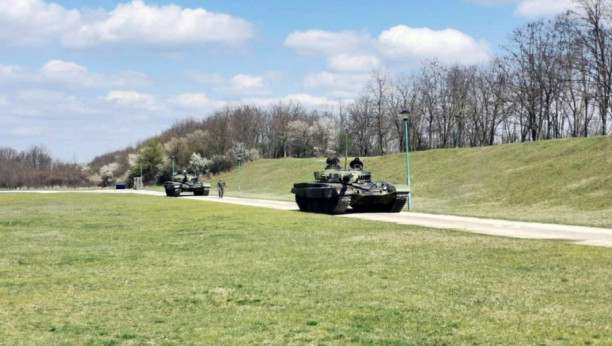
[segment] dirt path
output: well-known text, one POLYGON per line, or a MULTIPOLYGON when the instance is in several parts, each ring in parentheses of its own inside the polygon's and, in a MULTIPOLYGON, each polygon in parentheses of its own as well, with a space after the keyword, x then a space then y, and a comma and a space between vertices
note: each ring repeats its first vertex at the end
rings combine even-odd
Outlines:
MULTIPOLYGON (((537 223, 474 218, 468 217, 414 213, 381 214, 369 213, 354 214, 350 212, 338 217, 354 218, 372 221, 389 222, 400 224, 454 230, 491 235, 529 239, 547 239, 585 245, 608 247, 612 247, 612 229, 537 223)), ((227 197, 223 199, 211 196, 202 197, 184 196, 179 199, 222 203, 269 208, 281 210, 297 210, 297 205, 292 202, 227 197)), ((24 191, 4 191, 0 193, 94 193, 117 194, 138 194, 154 196, 165 196, 164 192, 124 190, 107 190, 43 191, 28 190, 24 191)))

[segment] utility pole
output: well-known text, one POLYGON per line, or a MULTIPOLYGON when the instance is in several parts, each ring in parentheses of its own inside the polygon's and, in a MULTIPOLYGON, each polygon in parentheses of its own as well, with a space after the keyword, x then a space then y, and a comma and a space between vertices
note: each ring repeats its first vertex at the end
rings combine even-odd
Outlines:
POLYGON ((241 155, 239 155, 237 156, 238 162, 238 189, 239 197, 241 197, 241 157, 242 159, 241 155))
MULTIPOLYGON (((403 116, 405 131, 405 142, 406 164, 406 180, 408 188, 410 189, 410 184, 409 161, 409 142, 408 127, 408 123, 410 112, 408 109, 404 109, 399 114, 403 116)), ((412 205, 411 202, 411 190, 408 194, 407 207, 410 212, 412 205)))

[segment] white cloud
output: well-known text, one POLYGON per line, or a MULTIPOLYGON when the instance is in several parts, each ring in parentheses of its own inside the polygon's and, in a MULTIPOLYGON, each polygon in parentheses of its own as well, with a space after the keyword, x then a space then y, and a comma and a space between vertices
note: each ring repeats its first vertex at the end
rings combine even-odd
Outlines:
POLYGON ((516 15, 525 17, 531 19, 535 19, 543 17, 552 17, 574 7, 575 3, 571 0, 524 0, 519 3, 515 11, 516 15))
POLYGON ((10 113, 27 117, 51 119, 55 116, 62 120, 82 115, 89 115, 98 113, 97 108, 92 104, 85 101, 80 97, 70 93, 45 89, 29 89, 15 92, 11 97, 11 104, 9 108, 9 115, 10 113))
POLYGON ((212 87, 212 90, 221 94, 234 96, 237 95, 241 96, 260 95, 264 95, 270 93, 269 84, 276 79, 276 74, 270 73, 260 76, 254 76, 243 74, 238 74, 229 79, 226 79, 217 74, 202 74, 195 72, 188 72, 186 75, 187 79, 197 83, 204 84, 212 87))
POLYGON ((41 127, 18 127, 16 128, 14 127, 9 129, 9 134, 16 136, 22 136, 26 137, 30 136, 34 136, 42 134, 44 129, 41 127))
POLYGON ((533 19, 552 17, 565 11, 576 7, 576 3, 571 0, 468 0, 470 1, 485 6, 489 6, 511 4, 515 4, 516 6, 514 13, 517 16, 533 19))
POLYGON ((343 54, 357 50, 363 45, 368 43, 369 39, 369 35, 365 33, 359 33, 351 31, 333 32, 318 30, 310 30, 303 32, 296 31, 288 35, 284 42, 285 46, 294 50, 302 54, 326 56, 343 54))
POLYGON ((362 88, 369 79, 369 73, 359 74, 354 74, 334 73, 326 71, 318 73, 309 74, 304 78, 303 87, 311 89, 320 89, 347 90, 355 92, 362 88))
POLYGON ((50 39, 58 40, 62 34, 76 27, 81 20, 81 13, 77 10, 68 10, 57 4, 53 3, 47 3, 42 0, 0 0, 0 44, 7 46, 36 46, 46 44, 46 41, 50 39))
POLYGON ((85 67, 72 62, 68 62, 59 60, 51 60, 39 69, 33 69, 28 67, 0 65, 0 84, 9 84, 14 87, 19 84, 27 85, 50 86, 69 89, 80 88, 96 88, 100 89, 111 88, 137 88, 144 87, 152 83, 149 77, 143 74, 131 71, 127 71, 112 75, 107 75, 91 72, 85 67))
POLYGON ((157 47, 171 47, 211 43, 223 43, 233 45, 240 43, 254 36, 254 30, 253 25, 243 19, 220 13, 208 12, 202 8, 192 9, 184 9, 175 5, 158 6, 145 4, 142 0, 134 0, 130 3, 118 5, 114 10, 106 14, 105 19, 82 24, 76 31, 68 32, 62 39, 63 45, 71 47, 84 47, 104 45, 137 45, 157 47))
POLYGON ((320 56, 326 58, 327 68, 336 71, 368 71, 383 65, 404 64, 417 64, 424 60, 431 59, 437 59, 443 62, 479 63, 485 61, 489 58, 489 48, 486 42, 477 40, 455 29, 435 30, 428 28, 413 28, 403 25, 398 25, 382 32, 376 39, 371 39, 369 34, 348 31, 338 32, 329 32, 317 30, 291 33, 285 40, 285 45, 301 54, 320 56))
POLYGON ((341 55, 332 56, 327 59, 327 67, 333 70, 340 71, 369 71, 380 66, 381 63, 379 58, 374 55, 359 55, 339 54, 341 55))
POLYGON ((423 60, 435 58, 443 62, 478 63, 485 61, 489 58, 489 49, 486 43, 477 41, 471 37, 459 31, 452 29, 448 29, 439 31, 435 31, 428 28, 411 28, 403 25, 399 25, 383 32, 379 35, 378 39, 382 53, 392 60, 413 63, 417 63, 423 60))
POLYGON ((66 47, 79 48, 114 45, 155 47, 165 49, 190 45, 200 45, 214 43, 235 46, 254 36, 254 26, 244 19, 221 13, 209 12, 202 8, 182 8, 176 5, 157 6, 140 0, 119 4, 112 11, 67 9, 60 5, 39 0, 0 0, 0 46, 36 46, 61 44, 66 47))
POLYGON ((338 103, 325 97, 319 97, 304 93, 299 94, 291 94, 284 97, 274 98, 254 98, 244 99, 240 101, 250 104, 252 104, 263 107, 269 106, 275 104, 279 102, 294 102, 299 103, 304 106, 309 108, 313 107, 326 106, 332 106, 338 103))
POLYGON ((138 109, 149 110, 155 110, 159 109, 158 104, 154 96, 148 94, 132 91, 119 90, 115 91, 110 91, 104 100, 112 102, 125 107, 138 109))
POLYGON ((222 106, 223 102, 212 100, 208 98, 205 94, 199 93, 193 93, 191 94, 183 94, 175 96, 169 99, 168 102, 179 107, 189 109, 211 109, 217 107, 222 106))
POLYGON ((231 80, 232 85, 237 89, 252 89, 263 88, 263 78, 260 76, 252 76, 240 74, 234 76, 231 80))

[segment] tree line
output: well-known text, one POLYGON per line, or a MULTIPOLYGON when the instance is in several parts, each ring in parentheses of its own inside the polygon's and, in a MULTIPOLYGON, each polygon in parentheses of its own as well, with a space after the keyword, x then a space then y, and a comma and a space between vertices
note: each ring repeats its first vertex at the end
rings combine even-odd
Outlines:
POLYGON ((573 9, 553 19, 532 22, 515 29, 502 49, 502 53, 486 63, 477 65, 446 65, 434 60, 425 62, 417 72, 395 75, 385 68, 373 71, 371 79, 355 102, 339 113, 340 128, 347 128, 351 138, 351 151, 360 155, 377 155, 400 151, 404 148, 403 118, 397 113, 402 107, 410 110, 409 122, 410 146, 411 150, 480 146, 561 138, 606 135, 610 133, 612 84, 612 7, 611 0, 577 0, 573 9))
POLYGON ((59 188, 64 187, 82 187, 91 186, 89 179, 89 175, 84 171, 82 166, 53 159, 48 149, 42 145, 36 145, 24 151, 19 152, 14 149, 6 147, 0 147, 0 189, 13 189, 30 188, 53 187, 59 188))

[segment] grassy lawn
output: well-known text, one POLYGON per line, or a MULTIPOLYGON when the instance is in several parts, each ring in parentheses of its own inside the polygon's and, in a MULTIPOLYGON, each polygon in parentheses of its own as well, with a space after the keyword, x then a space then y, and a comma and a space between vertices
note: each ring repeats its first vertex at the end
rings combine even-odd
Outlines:
POLYGON ((254 344, 293 345, 605 345, 612 344, 612 249, 503 238, 298 213, 148 196, 67 194, 63 195, 30 195, 0 194, 0 345, 247 345, 254 344))
MULTIPOLYGON (((423 212, 554 223, 585 225, 612 228, 612 136, 545 141, 478 148, 439 150, 410 153, 411 177, 414 211, 423 212)), ((313 172, 325 167, 325 158, 301 159, 261 160, 245 165, 242 170, 242 196, 249 197, 293 200, 290 190, 294 182, 313 181, 313 172)), ((405 157, 402 153, 380 157, 362 158, 366 169, 373 172, 373 179, 405 183, 405 157)), ((227 195, 237 195, 237 171, 222 175, 228 184, 227 195)), ((216 179, 211 184, 216 187, 216 179)))

